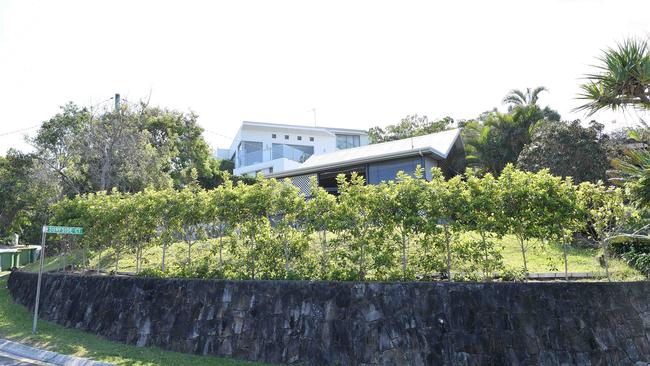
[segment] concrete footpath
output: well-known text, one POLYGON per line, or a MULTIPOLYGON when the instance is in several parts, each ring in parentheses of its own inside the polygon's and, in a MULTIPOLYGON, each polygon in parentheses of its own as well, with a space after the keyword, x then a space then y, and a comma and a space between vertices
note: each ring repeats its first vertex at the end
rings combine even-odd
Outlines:
POLYGON ((0 339, 0 366, 29 366, 33 365, 48 366, 114 366, 113 364, 98 362, 84 358, 65 355, 24 345, 16 342, 0 339))

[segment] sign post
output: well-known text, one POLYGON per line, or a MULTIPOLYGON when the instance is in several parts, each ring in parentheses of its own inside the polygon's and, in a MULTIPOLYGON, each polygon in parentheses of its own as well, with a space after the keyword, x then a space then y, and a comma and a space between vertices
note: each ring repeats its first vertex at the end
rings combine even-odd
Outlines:
POLYGON ((42 226, 42 232, 41 247, 39 269, 34 310, 32 333, 36 335, 39 305, 42 276, 44 265, 46 236, 49 232, 50 234, 73 235, 83 235, 83 227, 73 227, 51 226, 42 226))

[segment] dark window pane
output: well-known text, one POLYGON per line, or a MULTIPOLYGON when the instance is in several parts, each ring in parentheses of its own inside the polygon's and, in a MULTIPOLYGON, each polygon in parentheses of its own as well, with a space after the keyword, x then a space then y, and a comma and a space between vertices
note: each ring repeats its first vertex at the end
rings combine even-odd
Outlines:
POLYGON ((377 184, 383 181, 387 181, 395 179, 399 171, 402 171, 407 174, 413 176, 418 165, 422 164, 420 156, 417 157, 400 159, 377 163, 370 163, 368 169, 368 183, 373 184, 377 184))

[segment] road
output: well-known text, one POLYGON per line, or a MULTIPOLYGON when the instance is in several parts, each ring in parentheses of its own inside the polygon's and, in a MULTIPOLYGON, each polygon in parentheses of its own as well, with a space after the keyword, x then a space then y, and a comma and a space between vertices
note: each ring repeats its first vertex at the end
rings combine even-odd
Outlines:
POLYGON ((15 356, 2 352, 0 352, 0 366, 53 366, 52 364, 34 360, 24 358, 15 356))

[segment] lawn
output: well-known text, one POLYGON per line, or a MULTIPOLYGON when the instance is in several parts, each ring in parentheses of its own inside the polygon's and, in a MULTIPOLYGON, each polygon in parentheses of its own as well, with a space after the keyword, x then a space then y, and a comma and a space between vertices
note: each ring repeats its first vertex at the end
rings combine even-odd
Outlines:
POLYGON ((113 363, 117 365, 162 365, 177 366, 181 365, 244 366, 263 365, 258 363, 245 362, 228 359, 183 354, 150 347, 141 348, 111 341, 79 330, 66 328, 49 322, 39 321, 39 332, 35 335, 31 334, 32 315, 27 308, 14 303, 6 287, 8 273, 3 271, 0 275, 0 337, 45 349, 65 354, 91 358, 95 360, 113 363))
MULTIPOLYGON (((527 252, 527 265, 530 273, 543 272, 557 272, 564 273, 564 265, 562 247, 559 243, 552 242, 544 244, 538 240, 529 242, 529 248, 527 252)), ((601 267, 598 258, 602 253, 601 249, 579 248, 569 247, 567 255, 569 272, 589 272, 601 277, 605 278, 605 269, 601 267)), ((502 254, 505 267, 513 269, 524 267, 519 243, 514 236, 509 235, 500 240, 503 249, 502 254)), ((642 274, 619 259, 613 258, 609 262, 609 270, 612 280, 627 281, 645 280, 642 274)))

